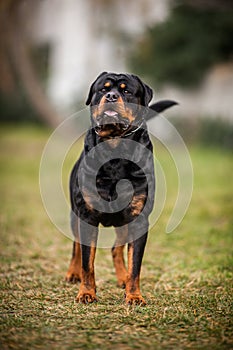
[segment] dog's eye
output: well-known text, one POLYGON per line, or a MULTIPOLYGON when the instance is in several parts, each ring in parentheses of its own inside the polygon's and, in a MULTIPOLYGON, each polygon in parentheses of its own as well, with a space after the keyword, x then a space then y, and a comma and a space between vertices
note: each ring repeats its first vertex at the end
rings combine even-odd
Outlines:
POLYGON ((123 90, 125 94, 130 94, 130 92, 129 91, 125 89, 126 90, 123 90))
POLYGON ((111 87, 111 82, 107 81, 107 83, 106 81, 103 87, 103 88, 100 89, 100 91, 104 93, 110 89, 111 87))

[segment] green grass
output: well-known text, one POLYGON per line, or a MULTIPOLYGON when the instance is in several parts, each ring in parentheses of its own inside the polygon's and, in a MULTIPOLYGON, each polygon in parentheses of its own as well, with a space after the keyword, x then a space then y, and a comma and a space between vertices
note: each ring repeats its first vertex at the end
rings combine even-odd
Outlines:
POLYGON ((233 347, 232 320, 232 275, 233 197, 232 154, 224 150, 194 146, 190 148, 195 177, 193 197, 189 210, 181 224, 172 234, 165 234, 165 229, 175 198, 176 193, 172 187, 173 175, 165 156, 161 150, 160 157, 168 177, 168 199, 164 211, 155 227, 151 230, 143 262, 141 284, 142 292, 148 303, 146 307, 127 307, 124 303, 122 290, 117 287, 109 249, 98 249, 96 261, 96 274, 99 303, 86 306, 75 303, 78 286, 66 284, 64 278, 71 254, 71 241, 58 232, 48 219, 41 202, 38 181, 39 162, 44 145, 49 135, 48 131, 32 126, 17 127, 1 126, 0 135, 0 187, 1 263, 0 268, 1 278, 0 287, 1 301, 0 349, 162 349, 229 349, 233 347))

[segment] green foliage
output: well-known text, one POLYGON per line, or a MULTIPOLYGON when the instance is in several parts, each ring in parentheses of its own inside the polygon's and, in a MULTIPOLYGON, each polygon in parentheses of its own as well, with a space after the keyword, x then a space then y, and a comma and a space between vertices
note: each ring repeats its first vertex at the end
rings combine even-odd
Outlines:
POLYGON ((199 83, 208 69, 214 64, 220 62, 230 60, 233 55, 233 15, 232 11, 191 6, 182 4, 173 8, 170 16, 167 21, 148 29, 143 40, 139 42, 135 52, 133 52, 130 60, 130 64, 134 70, 140 74, 148 76, 157 85, 166 82, 170 82, 184 86, 193 86, 199 83))
POLYGON ((199 134, 199 138, 200 142, 206 145, 213 145, 233 150, 233 124, 229 122, 219 119, 212 119, 206 118, 201 121, 201 126, 199 134))
POLYGON ((185 142, 191 144, 199 142, 201 144, 207 146, 215 146, 229 150, 233 150, 233 123, 230 121, 218 118, 203 117, 190 120, 185 118, 172 118, 171 121, 181 135, 185 142))
MULTIPOLYGON (((23 83, 16 74, 12 71, 15 81, 15 89, 12 93, 8 94, 4 93, 0 91, 0 122, 34 122, 41 123, 41 119, 34 107, 33 107, 24 87, 23 83)), ((47 44, 36 47, 30 47, 30 58, 34 67, 36 74, 38 77, 38 84, 45 85, 48 77, 48 64, 49 52, 50 46, 47 44)))
POLYGON ((39 118, 35 110, 33 109, 23 91, 24 90, 18 88, 16 93, 9 96, 4 94, 0 93, 0 121, 9 123, 14 122, 39 122, 39 118))
POLYGON ((49 75, 49 59, 51 52, 51 46, 47 43, 43 43, 45 44, 41 44, 38 46, 34 46, 30 47, 30 57, 33 63, 34 68, 36 72, 39 77, 40 81, 43 85, 46 85, 49 75))

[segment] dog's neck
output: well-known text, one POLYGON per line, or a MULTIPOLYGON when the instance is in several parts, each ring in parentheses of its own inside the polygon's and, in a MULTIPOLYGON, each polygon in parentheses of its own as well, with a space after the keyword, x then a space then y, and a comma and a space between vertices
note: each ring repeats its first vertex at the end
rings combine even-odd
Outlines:
POLYGON ((142 120, 140 124, 138 126, 136 125, 132 125, 120 135, 114 136, 101 137, 98 133, 94 127, 94 130, 96 134, 96 142, 97 144, 101 142, 108 142, 109 146, 112 148, 116 148, 120 143, 122 139, 132 138, 135 133, 140 132, 140 128, 141 130, 145 129, 143 128, 144 120, 142 120))
POLYGON ((139 130, 143 125, 144 124, 144 120, 142 120, 140 124, 138 126, 136 125, 132 125, 127 129, 122 134, 114 136, 101 137, 98 132, 95 128, 92 129, 94 129, 96 134, 97 134, 99 138, 108 139, 112 139, 125 138, 133 134, 139 130))
POLYGON ((143 143, 144 141, 146 147, 150 149, 151 147, 151 143, 149 135, 147 129, 146 121, 143 119, 139 125, 132 125, 132 128, 128 128, 125 133, 119 136, 110 137, 102 137, 97 134, 95 130, 95 128, 90 128, 90 129, 86 136, 88 139, 88 147, 85 148, 85 152, 88 152, 99 143, 106 142, 112 149, 117 147, 123 140, 128 139, 133 141, 135 140, 140 143, 142 138, 143 138, 143 143))

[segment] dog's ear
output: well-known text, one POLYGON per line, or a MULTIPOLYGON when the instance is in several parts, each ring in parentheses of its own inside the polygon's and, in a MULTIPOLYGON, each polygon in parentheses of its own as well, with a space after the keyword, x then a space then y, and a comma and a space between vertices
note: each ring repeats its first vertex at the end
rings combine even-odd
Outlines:
POLYGON ((148 106, 149 103, 152 99, 153 95, 153 91, 148 85, 143 82, 142 81, 138 76, 134 75, 131 76, 133 77, 139 82, 142 87, 143 91, 142 101, 142 105, 147 106, 148 106))
POLYGON ((98 75, 98 76, 92 84, 90 88, 88 96, 86 101, 86 105, 88 105, 92 102, 91 101, 93 94, 93 88, 98 79, 102 76, 108 73, 106 72, 102 72, 102 73, 98 75))

